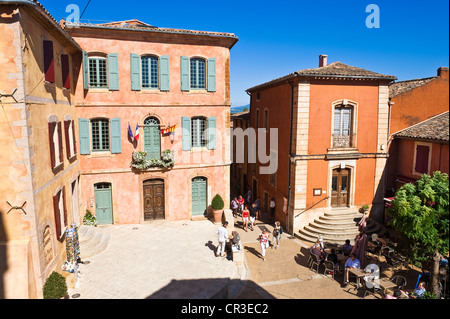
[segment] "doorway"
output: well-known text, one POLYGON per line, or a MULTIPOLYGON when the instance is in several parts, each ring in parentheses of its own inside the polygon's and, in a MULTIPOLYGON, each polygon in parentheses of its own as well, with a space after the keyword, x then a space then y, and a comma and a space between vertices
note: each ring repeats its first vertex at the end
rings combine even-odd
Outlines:
POLYGON ((332 177, 331 207, 348 207, 348 203, 350 184, 350 169, 343 169, 339 168, 333 170, 332 177))
POLYGON ((99 225, 113 224, 113 215, 112 192, 112 187, 110 183, 99 183, 94 185, 96 215, 99 225))
POLYGON ((158 179, 151 180, 147 180, 143 182, 143 193, 144 215, 144 220, 156 220, 165 219, 165 199, 164 184, 164 180, 158 179))
POLYGON ((203 177, 197 177, 192 180, 192 216, 201 216, 205 213, 207 206, 207 179, 203 177))

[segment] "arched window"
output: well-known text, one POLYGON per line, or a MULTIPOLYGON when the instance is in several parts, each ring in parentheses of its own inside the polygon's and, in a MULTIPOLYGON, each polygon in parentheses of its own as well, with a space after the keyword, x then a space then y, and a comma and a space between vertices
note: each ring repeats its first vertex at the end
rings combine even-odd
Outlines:
POLYGON ((205 89, 206 87, 206 63, 204 59, 200 58, 191 58, 190 61, 190 88, 193 89, 205 89))
POLYGON ((160 124, 159 120, 155 117, 147 117, 144 122, 144 149, 147 153, 146 159, 161 159, 161 145, 160 128, 160 124))
POLYGON ((94 88, 104 88, 108 87, 108 82, 107 55, 103 53, 89 53, 88 63, 89 73, 89 87, 94 88))
POLYGON ((332 127, 333 125, 332 133, 333 137, 332 146, 334 148, 349 148, 356 147, 356 134, 357 103, 352 101, 347 100, 337 101, 338 102, 333 103, 333 116, 332 127))

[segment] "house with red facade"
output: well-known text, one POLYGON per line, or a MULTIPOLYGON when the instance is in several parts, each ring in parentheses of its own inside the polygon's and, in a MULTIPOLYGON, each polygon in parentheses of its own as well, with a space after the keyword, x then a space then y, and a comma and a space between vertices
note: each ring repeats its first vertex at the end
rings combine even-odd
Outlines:
POLYGON ((219 194, 225 199, 229 199, 230 153, 229 131, 230 121, 230 50, 239 39, 233 34, 164 28, 160 28, 135 20, 101 24, 71 24, 62 22, 83 50, 80 72, 76 82, 77 88, 75 97, 80 149, 82 196, 82 211, 88 210, 95 214, 100 224, 121 224, 140 223, 156 219, 179 220, 204 217, 214 195, 219 194))
MULTIPOLYGON (((262 145, 258 138, 256 143, 258 148, 262 146, 276 154, 278 161, 278 170, 273 174, 261 174, 260 168, 265 165, 257 160, 248 171, 248 183, 253 189, 253 195, 261 197, 263 209, 268 209, 269 198, 274 197, 276 202, 276 219, 281 221, 290 233, 298 232, 318 217, 326 213, 345 210, 356 211, 365 203, 371 206, 370 216, 375 220, 381 220, 383 215, 384 175, 387 156, 389 101, 389 85, 397 77, 382 74, 338 62, 327 64, 327 56, 321 55, 319 59, 319 67, 300 70, 274 80, 258 85, 247 90, 251 97, 251 115, 250 126, 255 129, 263 128, 268 136, 271 130, 278 129, 278 146, 269 145, 269 138, 265 138, 266 145, 262 145)), ((315 240, 314 235, 304 233, 307 240, 315 240)))

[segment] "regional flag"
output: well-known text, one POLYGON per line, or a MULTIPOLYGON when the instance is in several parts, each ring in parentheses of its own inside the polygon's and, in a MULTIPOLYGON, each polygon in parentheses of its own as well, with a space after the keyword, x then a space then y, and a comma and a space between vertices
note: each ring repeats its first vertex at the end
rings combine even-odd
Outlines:
POLYGON ((129 122, 128 125, 128 133, 131 139, 133 140, 134 138, 131 128, 129 122))
POLYGON ((136 130, 135 137, 134 137, 136 141, 139 139, 139 127, 137 123, 136 128, 136 130))

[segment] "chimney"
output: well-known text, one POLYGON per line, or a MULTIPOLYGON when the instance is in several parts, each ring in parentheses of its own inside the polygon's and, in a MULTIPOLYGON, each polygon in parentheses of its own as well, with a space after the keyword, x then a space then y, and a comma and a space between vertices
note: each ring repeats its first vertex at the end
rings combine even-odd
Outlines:
POLYGON ((447 79, 448 81, 449 77, 449 68, 447 67, 441 67, 439 68, 438 68, 437 72, 437 76, 442 78, 443 79, 447 79))
POLYGON ((327 55, 320 55, 319 58, 319 67, 322 67, 327 66, 327 55))

